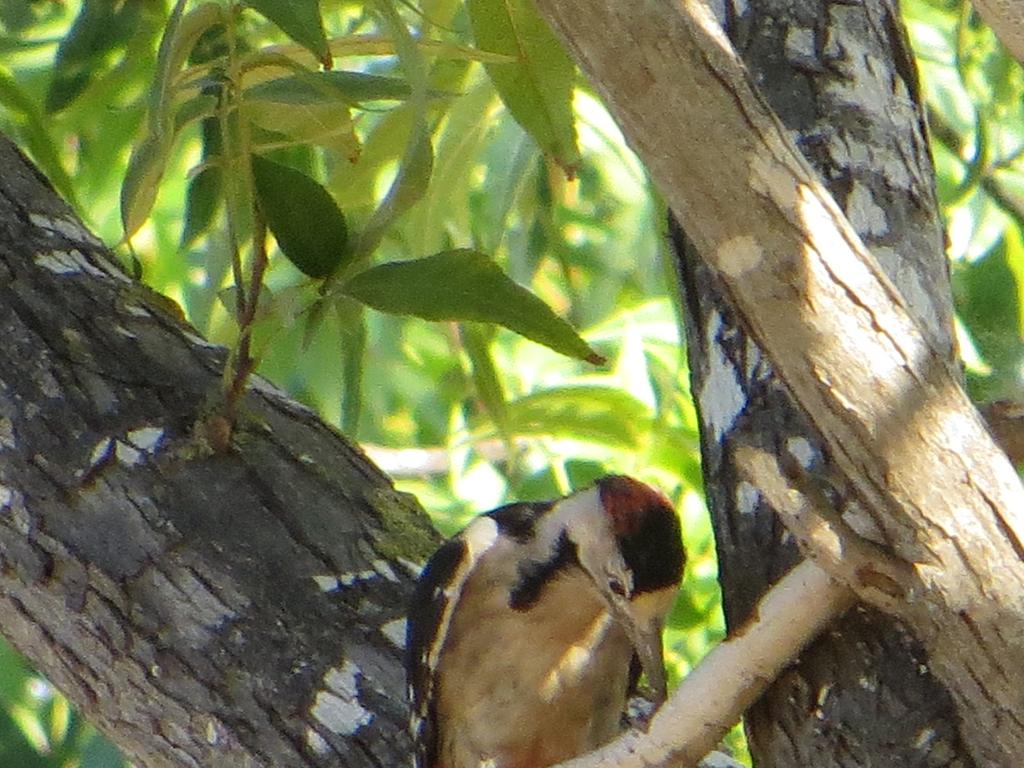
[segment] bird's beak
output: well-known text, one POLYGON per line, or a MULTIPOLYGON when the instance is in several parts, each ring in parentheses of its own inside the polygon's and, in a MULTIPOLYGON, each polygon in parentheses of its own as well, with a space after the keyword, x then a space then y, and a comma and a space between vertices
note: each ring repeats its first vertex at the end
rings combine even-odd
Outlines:
POLYGON ((654 695, 654 705, 660 705, 667 697, 667 683, 664 662, 664 653, 662 635, 662 621, 655 619, 643 620, 636 616, 627 603, 616 603, 614 606, 616 617, 625 630, 630 641, 640 661, 654 695))

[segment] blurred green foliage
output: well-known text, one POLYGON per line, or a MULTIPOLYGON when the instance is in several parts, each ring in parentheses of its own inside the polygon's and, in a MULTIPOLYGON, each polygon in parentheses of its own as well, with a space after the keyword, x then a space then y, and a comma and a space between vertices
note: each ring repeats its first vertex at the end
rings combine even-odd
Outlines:
MULTIPOLYGON (((333 0, 247 3, 152 0, 5 0, 0 6, 0 128, 18 141, 94 230, 119 251, 127 268, 179 303, 195 326, 320 413, 366 450, 426 506, 443 532, 452 533, 477 512, 512 499, 552 498, 608 472, 626 472, 664 488, 680 508, 689 556, 685 588, 671 616, 668 637, 672 675, 683 675, 723 634, 713 539, 703 502, 697 429, 680 340, 673 274, 663 254, 662 212, 641 167, 587 84, 573 75, 524 2, 425 0, 417 4, 333 0), (372 281, 385 262, 403 262, 403 295, 382 297, 372 281), (472 249, 476 277, 445 273, 458 249, 472 249), (538 309, 509 321, 508 302, 527 290, 538 309), (264 224, 280 246, 262 254, 264 224), (510 328, 569 353, 569 358, 514 333, 510 328)), ((1021 71, 963 3, 913 0, 904 5, 924 82, 958 306, 958 330, 974 394, 982 399, 1015 395, 1020 385, 1023 269, 1021 71)), ((0 766, 118 766, 121 759, 15 653, 0 647, 0 766)))

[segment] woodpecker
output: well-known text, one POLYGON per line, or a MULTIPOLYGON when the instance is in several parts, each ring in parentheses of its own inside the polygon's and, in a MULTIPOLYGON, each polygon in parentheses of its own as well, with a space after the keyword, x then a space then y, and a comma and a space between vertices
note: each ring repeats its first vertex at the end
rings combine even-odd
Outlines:
POLYGON ((678 517, 664 495, 627 476, 605 476, 590 487, 553 502, 511 503, 480 516, 436 551, 421 573, 408 614, 406 651, 415 768, 544 768, 594 749, 620 733, 626 701, 642 669, 658 703, 666 696, 662 629, 682 577, 684 560, 678 517))

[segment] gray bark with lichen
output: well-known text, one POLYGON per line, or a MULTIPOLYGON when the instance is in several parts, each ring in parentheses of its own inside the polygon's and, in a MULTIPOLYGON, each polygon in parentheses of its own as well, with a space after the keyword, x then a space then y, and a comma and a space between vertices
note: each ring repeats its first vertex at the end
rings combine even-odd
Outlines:
MULTIPOLYGON (((895 2, 879 0, 853 4, 759 1, 728 6, 723 25, 764 94, 893 281, 903 292, 935 346, 952 358, 950 288, 914 66, 908 53, 895 2)), ((809 648, 748 714, 747 729, 757 766, 973 766, 959 737, 954 707, 946 690, 932 677, 920 647, 898 622, 874 610, 858 608, 809 648)), ((702 446, 709 504, 713 511, 728 625, 737 627, 749 614, 758 597, 800 557, 795 545, 757 490, 739 478, 732 453, 737 445, 757 445, 799 464, 823 486, 854 528, 863 521, 830 471, 828 457, 754 343, 749 340, 725 302, 709 269, 690 251, 680 257, 693 387, 702 417, 702 446)))
POLYGON ((239 425, 229 451, 214 454, 195 437, 201 406, 217 390, 224 352, 198 338, 165 301, 122 275, 107 252, 12 145, 0 136, 0 330, 5 354, 0 357, 0 631, 140 766, 397 766, 409 759, 401 652, 404 609, 416 560, 423 560, 437 541, 416 502, 397 493, 363 455, 322 423, 313 413, 257 380, 241 400, 239 425))

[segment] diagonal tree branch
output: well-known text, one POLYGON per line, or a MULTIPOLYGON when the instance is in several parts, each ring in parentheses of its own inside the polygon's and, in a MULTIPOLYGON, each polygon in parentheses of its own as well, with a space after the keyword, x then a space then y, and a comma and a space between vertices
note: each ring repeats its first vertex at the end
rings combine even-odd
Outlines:
POLYGON ((539 5, 602 94, 695 244, 723 281, 731 301, 801 407, 824 438, 839 468, 884 536, 886 546, 916 574, 911 599, 899 605, 900 614, 928 649, 933 669, 952 691, 964 722, 964 735, 979 765, 1008 765, 1024 752, 1024 725, 1019 716, 1024 679, 1024 648, 1013 639, 1024 635, 1023 488, 1005 456, 996 448, 943 356, 935 351, 906 310, 901 296, 884 276, 746 77, 744 68, 703 4, 692 0, 678 5, 539 1, 539 5))
POLYGON ((436 536, 414 501, 397 493, 365 457, 306 409, 257 378, 240 400, 237 430, 228 451, 214 452, 197 433, 207 398, 217 392, 225 351, 200 339, 163 299, 130 280, 11 143, 0 137, 0 331, 5 345, 0 361, 0 630, 139 766, 389 767, 406 763, 409 749, 401 656, 405 611, 415 567, 434 548, 436 536))

